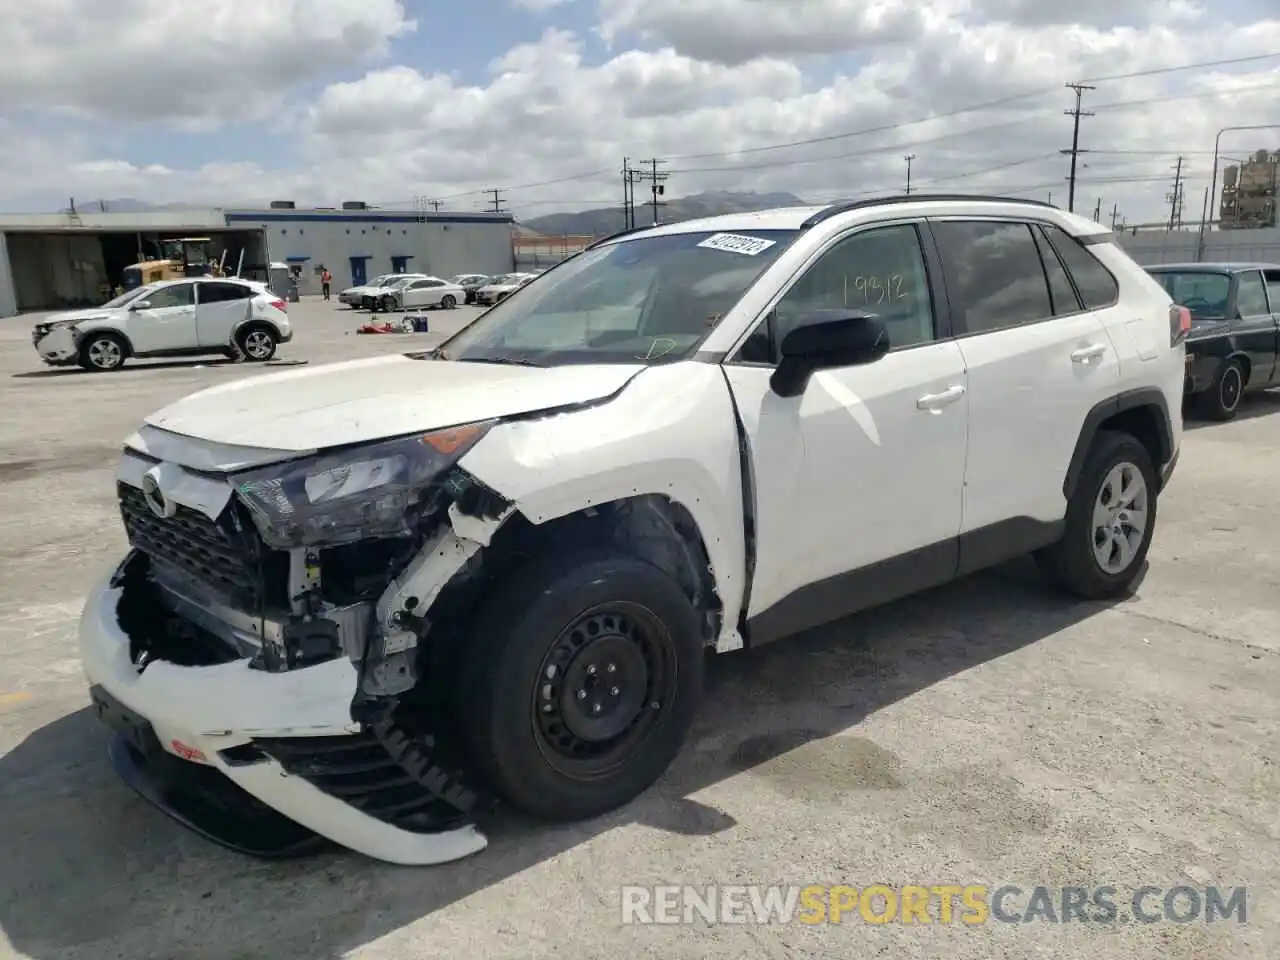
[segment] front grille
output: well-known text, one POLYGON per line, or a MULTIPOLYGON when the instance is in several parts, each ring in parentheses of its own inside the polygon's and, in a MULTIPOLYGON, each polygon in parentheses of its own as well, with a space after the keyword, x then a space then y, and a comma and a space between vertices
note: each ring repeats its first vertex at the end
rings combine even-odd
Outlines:
POLYGON ((355 735, 257 739, 255 745, 278 762, 289 773, 302 778, 321 791, 379 820, 416 832, 427 832, 456 826, 462 819, 460 810, 431 792, 394 759, 370 731, 355 735))
POLYGON ((230 598, 245 609, 259 610, 265 600, 264 585, 259 575, 259 555, 254 548, 255 532, 238 532, 227 523, 225 515, 218 523, 197 511, 179 505, 174 517, 162 518, 152 512, 140 490, 125 483, 118 483, 118 493, 122 517, 131 545, 154 561, 172 567, 201 584, 230 598))

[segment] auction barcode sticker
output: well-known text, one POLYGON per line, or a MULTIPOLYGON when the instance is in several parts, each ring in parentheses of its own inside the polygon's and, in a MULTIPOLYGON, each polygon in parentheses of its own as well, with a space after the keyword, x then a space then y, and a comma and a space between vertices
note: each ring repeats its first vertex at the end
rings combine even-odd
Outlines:
POLYGON ((753 256, 757 255, 775 244, 776 241, 747 236, 724 233, 717 233, 696 244, 700 247, 753 256))

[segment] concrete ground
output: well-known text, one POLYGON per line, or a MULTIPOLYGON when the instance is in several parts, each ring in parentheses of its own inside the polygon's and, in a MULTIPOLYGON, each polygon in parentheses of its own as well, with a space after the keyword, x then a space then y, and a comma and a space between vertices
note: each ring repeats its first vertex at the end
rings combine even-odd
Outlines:
MULTIPOLYGON (((702 716, 685 752, 660 785, 626 809, 596 822, 552 829, 503 815, 487 826, 492 846, 474 859, 437 869, 390 868, 343 852, 281 865, 229 854, 178 827, 117 782, 104 757, 106 734, 90 716, 72 636, 86 588, 126 546, 114 504, 112 472, 120 442, 154 408, 198 388, 270 371, 226 362, 137 363, 108 376, 42 369, 29 343, 30 318, 0 321, 0 909, 0 957, 250 960, 436 957, 889 957, 1240 960, 1280 957, 1280 522, 1274 514, 1280 466, 1280 396, 1256 398, 1232 424, 1189 428, 1177 474, 1162 503, 1149 573, 1136 599, 1117 605, 1069 603, 1044 590, 1023 563, 973 578, 759 652, 717 660, 702 716), (1140 886, 1249 887, 1247 922, 938 925, 623 926, 619 907, 623 884, 1013 884, 1022 888, 1114 885, 1123 892, 1140 886)), ((324 302, 306 301, 291 308, 299 335, 280 356, 317 362, 409 349, 433 336, 356 337, 357 316, 324 302)), ((472 311, 440 315, 454 327, 472 311)))

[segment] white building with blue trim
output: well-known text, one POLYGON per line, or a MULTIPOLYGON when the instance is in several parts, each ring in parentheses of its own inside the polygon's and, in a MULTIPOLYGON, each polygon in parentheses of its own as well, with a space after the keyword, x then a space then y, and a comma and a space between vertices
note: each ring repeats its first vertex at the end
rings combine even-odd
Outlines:
POLYGON ((191 208, 122 213, 96 212, 0 216, 0 318, 27 311, 67 309, 97 304, 122 280, 124 268, 140 259, 159 255, 159 241, 188 237, 209 237, 211 255, 234 271, 239 264, 243 274, 265 280, 270 262, 288 262, 297 273, 301 295, 320 293, 320 272, 326 267, 332 275, 334 293, 383 273, 414 272, 447 277, 464 273, 498 274, 514 270, 512 216, 504 213, 308 208, 279 204, 269 208, 191 208))

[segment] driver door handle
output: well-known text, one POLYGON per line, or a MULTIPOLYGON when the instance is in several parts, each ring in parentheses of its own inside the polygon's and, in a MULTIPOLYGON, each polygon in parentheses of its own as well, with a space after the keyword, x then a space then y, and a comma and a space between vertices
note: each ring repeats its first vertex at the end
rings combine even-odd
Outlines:
POLYGON ((917 408, 934 413, 940 413, 942 408, 960 400, 965 393, 965 387, 961 385, 954 385, 939 393, 922 396, 917 401, 917 408))
POLYGON ((1107 348, 1105 344, 1097 343, 1076 350, 1071 353, 1071 358, 1074 363, 1090 363, 1102 357, 1105 353, 1107 348))

